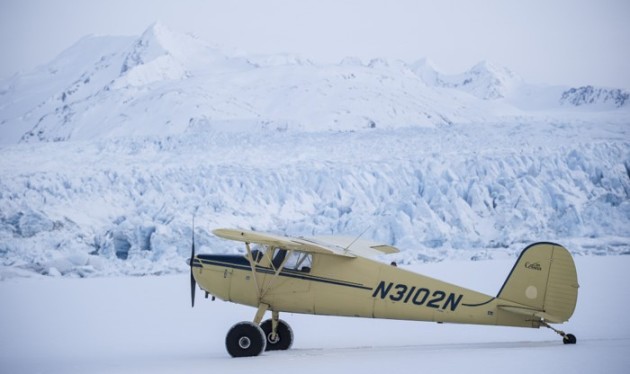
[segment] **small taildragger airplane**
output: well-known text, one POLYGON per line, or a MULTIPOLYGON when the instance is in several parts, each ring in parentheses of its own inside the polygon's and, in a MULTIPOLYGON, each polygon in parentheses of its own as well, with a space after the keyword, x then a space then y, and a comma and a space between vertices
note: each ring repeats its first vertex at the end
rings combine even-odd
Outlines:
POLYGON ((258 308, 252 321, 240 322, 231 327, 227 334, 225 342, 228 353, 234 357, 256 356, 267 350, 288 350, 294 341, 291 327, 278 317, 280 312, 359 317, 537 328, 546 326, 561 335, 565 344, 576 344, 576 337, 554 328, 550 325, 566 322, 573 314, 577 300, 578 283, 576 269, 570 253, 560 245, 547 242, 535 243, 524 249, 498 294, 494 297, 441 281, 372 259, 375 255, 399 252, 395 247, 350 237, 328 236, 309 238, 295 238, 235 229, 217 229, 213 231, 216 236, 245 243, 245 255, 195 254, 193 225, 192 253, 189 262, 191 273, 191 299, 194 308, 196 283, 211 297, 258 308), (271 318, 262 322, 266 311, 271 311, 271 318))

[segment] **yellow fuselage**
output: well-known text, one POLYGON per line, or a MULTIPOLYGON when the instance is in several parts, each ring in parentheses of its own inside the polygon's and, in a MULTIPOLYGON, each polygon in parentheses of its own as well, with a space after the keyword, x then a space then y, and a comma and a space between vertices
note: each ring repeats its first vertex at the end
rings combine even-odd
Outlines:
POLYGON ((312 265, 306 270, 293 270, 285 268, 278 272, 271 264, 271 260, 266 255, 256 264, 254 272, 247 256, 237 255, 197 255, 193 261, 193 274, 200 287, 210 294, 224 300, 255 307, 265 303, 273 311, 311 314, 426 321, 531 327, 539 327, 540 323, 536 319, 502 310, 507 306, 522 307, 521 304, 500 299, 363 257, 347 258, 322 254, 312 254, 312 265))

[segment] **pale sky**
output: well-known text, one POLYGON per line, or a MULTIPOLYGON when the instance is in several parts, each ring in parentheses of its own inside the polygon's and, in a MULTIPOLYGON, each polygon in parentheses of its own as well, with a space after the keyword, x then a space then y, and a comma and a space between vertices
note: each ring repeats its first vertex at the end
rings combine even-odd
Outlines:
POLYGON ((630 89, 630 0, 428 0, 293 0, 229 0, 217 1, 187 0, 170 1, 140 0, 0 0, 0 79, 45 64, 84 35, 127 35, 138 36, 152 23, 159 20, 175 31, 192 33, 213 44, 256 54, 291 53, 320 62, 337 62, 347 56, 357 56, 365 62, 378 57, 402 60, 409 63, 426 56, 445 73, 461 73, 483 59, 508 67, 529 82, 578 86, 588 84, 630 89))

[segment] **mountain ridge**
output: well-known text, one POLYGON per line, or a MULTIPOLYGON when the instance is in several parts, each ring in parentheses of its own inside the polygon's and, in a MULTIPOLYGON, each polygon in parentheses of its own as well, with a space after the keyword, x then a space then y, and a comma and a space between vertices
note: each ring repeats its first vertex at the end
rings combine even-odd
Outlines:
POLYGON ((543 111, 545 116, 572 108, 609 112, 628 109, 628 91, 593 87, 587 92, 580 88, 527 85, 515 72, 487 61, 480 62, 464 73, 448 75, 440 72, 426 59, 410 64, 397 60, 375 58, 366 63, 350 56, 337 64, 323 65, 292 55, 249 56, 245 54, 229 54, 191 35, 174 32, 161 22, 155 22, 138 37, 86 36, 49 62, 28 73, 14 76, 0 84, 0 145, 20 142, 80 140, 95 137, 166 134, 184 131, 191 122, 208 124, 216 129, 239 127, 248 130, 272 127, 302 131, 341 131, 367 129, 377 127, 437 126, 471 122, 496 122, 507 118, 535 118, 543 111))

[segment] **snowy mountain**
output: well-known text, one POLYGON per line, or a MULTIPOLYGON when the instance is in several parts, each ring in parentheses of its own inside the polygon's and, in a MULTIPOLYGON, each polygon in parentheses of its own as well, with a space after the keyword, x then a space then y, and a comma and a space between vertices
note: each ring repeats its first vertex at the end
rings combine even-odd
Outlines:
POLYGON ((630 92, 625 90, 615 89, 595 88, 589 85, 577 88, 572 88, 562 93, 561 103, 577 106, 604 104, 614 104, 615 107, 619 108, 625 106, 630 100, 630 92))
MULTIPOLYGON (((83 140, 106 136, 173 134, 183 133, 194 122, 222 127, 241 126, 252 128, 267 127, 314 131, 325 130, 355 130, 365 128, 397 128, 411 126, 429 127, 453 123, 495 122, 517 117, 535 117, 541 114, 530 109, 562 108, 561 103, 612 103, 611 110, 623 106, 623 94, 618 90, 616 99, 611 98, 612 90, 574 93, 588 98, 578 99, 567 86, 546 103, 523 110, 527 105, 514 101, 524 86, 522 79, 506 68, 484 61, 462 74, 444 75, 424 59, 408 66, 405 62, 374 59, 366 64, 349 58, 336 65, 319 65, 295 56, 232 56, 190 35, 173 32, 161 23, 154 23, 139 38, 117 37, 85 37, 51 62, 26 75, 17 75, 0 84, 0 139, 2 144, 39 141, 83 140)), ((538 97, 549 88, 537 87, 534 96, 538 97)))
POLYGON ((476 259, 515 254, 532 241, 555 240, 579 254, 617 254, 630 252, 630 143, 627 136, 630 114, 623 90, 577 89, 563 98, 572 88, 529 85, 508 69, 484 62, 459 75, 444 75, 426 59, 412 64, 375 58, 365 63, 351 56, 338 64, 323 65, 292 55, 257 56, 222 51, 193 36, 172 31, 157 22, 138 37, 86 36, 46 65, 0 83, 0 278, 33 273, 75 275, 170 273, 184 270, 190 243, 192 214, 201 224, 196 234, 202 251, 236 251, 234 247, 209 235, 211 228, 231 226, 298 235, 328 234, 363 235, 401 247, 400 262, 432 261, 450 257, 476 259))
POLYGON ((411 65, 411 69, 427 84, 433 87, 451 88, 460 90, 468 93, 482 100, 494 100, 507 97, 517 88, 523 83, 522 79, 512 71, 504 67, 499 67, 487 61, 480 62, 465 73, 453 75, 448 75, 440 73, 428 59, 422 59, 411 65))

